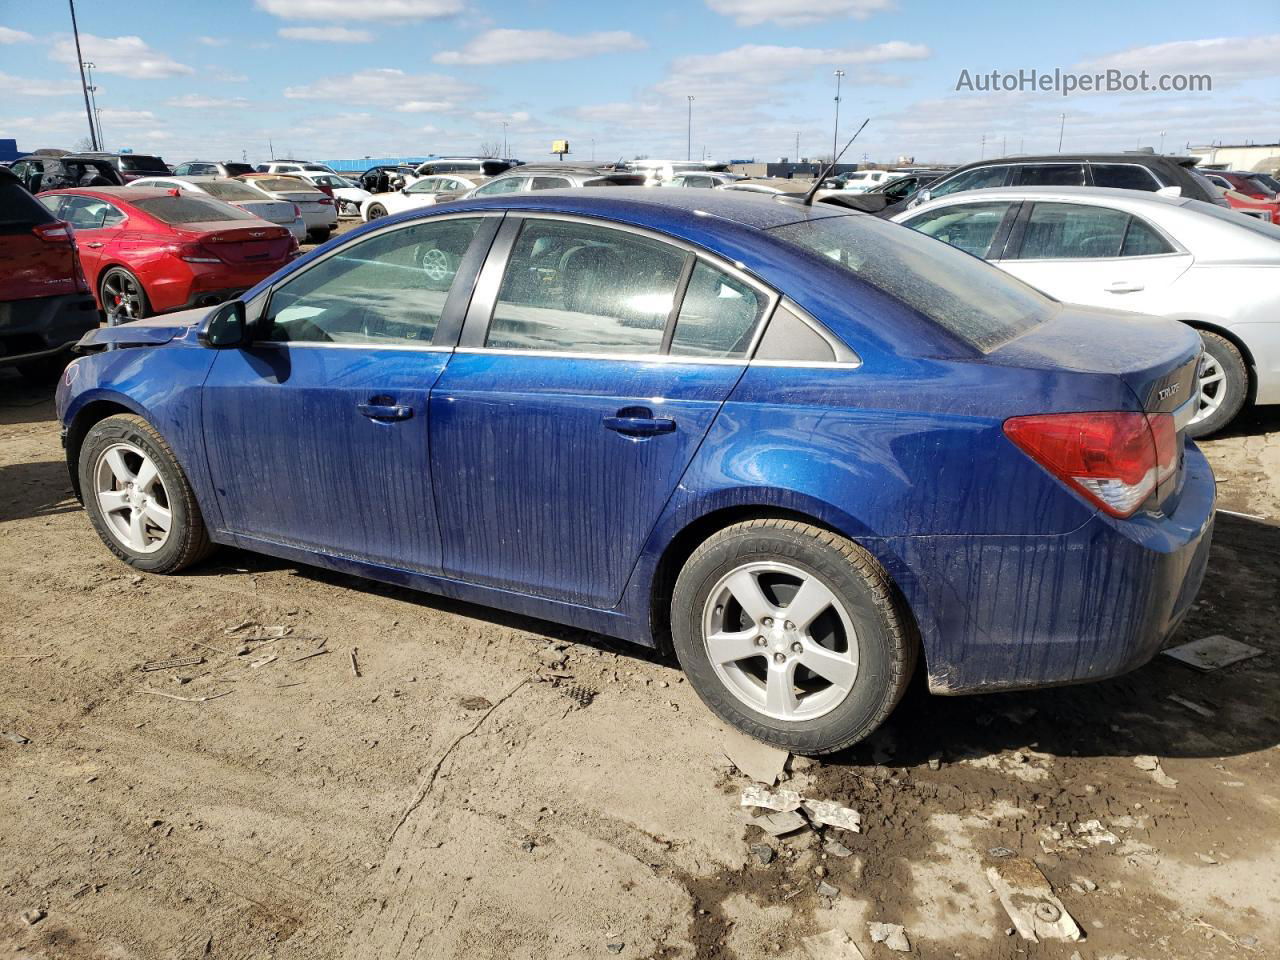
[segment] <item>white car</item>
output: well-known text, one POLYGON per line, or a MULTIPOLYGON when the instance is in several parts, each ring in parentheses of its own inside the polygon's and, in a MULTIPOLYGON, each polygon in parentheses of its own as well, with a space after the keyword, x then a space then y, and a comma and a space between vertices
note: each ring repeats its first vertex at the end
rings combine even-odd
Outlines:
POLYGON ((173 176, 169 177, 146 177, 133 181, 129 186, 165 188, 203 194, 236 206, 274 224, 286 227, 300 243, 307 239, 307 226, 299 207, 294 203, 273 198, 267 193, 250 184, 238 180, 208 176, 173 176))
POLYGON ((331 172, 319 172, 312 170, 302 170, 288 175, 303 179, 313 184, 331 188, 340 215, 360 216, 363 204, 373 197, 372 193, 364 189, 354 182, 331 172))
POLYGON ((294 175, 276 175, 248 174, 235 178, 255 187, 274 199, 286 201, 297 205, 301 211, 307 230, 308 237, 315 242, 324 242, 338 226, 337 208, 334 199, 309 182, 294 175))
POLYGON ((1139 191, 1087 187, 979 189, 951 194, 895 216, 891 219, 983 258, 1061 301, 1176 319, 1198 329, 1205 347, 1198 381, 1199 408, 1187 431, 1192 436, 1206 436, 1226 426, 1252 397, 1255 404, 1280 404, 1280 227, 1206 202, 1139 191))
POLYGON ((289 161, 272 161, 257 166, 256 171, 262 173, 285 174, 291 175, 306 172, 335 174, 336 172, 326 165, 310 161, 303 161, 291 160, 289 161))
POLYGON ((375 194, 361 208, 361 216, 366 222, 414 208, 432 205, 443 200, 456 198, 484 183, 487 178, 481 176, 469 177, 451 175, 423 177, 398 191, 375 194))
POLYGON ((899 177, 901 175, 890 171, 874 170, 854 171, 839 178, 843 183, 842 191, 853 193, 863 193, 899 177))

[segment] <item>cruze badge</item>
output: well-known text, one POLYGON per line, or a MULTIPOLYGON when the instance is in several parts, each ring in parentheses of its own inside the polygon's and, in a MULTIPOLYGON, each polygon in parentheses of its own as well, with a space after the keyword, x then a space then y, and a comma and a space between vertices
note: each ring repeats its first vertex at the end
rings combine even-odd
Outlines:
POLYGON ((1176 384, 1158 391, 1158 396, 1159 400, 1164 400, 1175 395, 1180 390, 1180 384, 1176 384))

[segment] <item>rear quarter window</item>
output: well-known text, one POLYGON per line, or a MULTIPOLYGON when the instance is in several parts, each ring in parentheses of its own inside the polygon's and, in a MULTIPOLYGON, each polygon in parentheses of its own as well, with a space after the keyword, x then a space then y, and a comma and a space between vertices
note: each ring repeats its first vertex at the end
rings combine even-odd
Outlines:
POLYGON ((165 196, 134 200, 133 205, 149 215, 170 224, 212 222, 234 220, 258 219, 255 215, 215 200, 185 194, 177 196, 165 196))
POLYGON ((1056 302, 1028 285, 977 258, 903 226, 861 216, 838 216, 805 221, 771 229, 770 233, 783 240, 833 260, 855 276, 900 301, 980 351, 988 352, 1046 321, 1056 302))

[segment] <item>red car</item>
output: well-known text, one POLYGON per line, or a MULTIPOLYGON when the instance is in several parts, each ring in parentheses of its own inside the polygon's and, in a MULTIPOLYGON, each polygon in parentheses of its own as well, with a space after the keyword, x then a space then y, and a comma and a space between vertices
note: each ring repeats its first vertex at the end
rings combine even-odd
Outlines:
POLYGON ((1264 184, 1245 174, 1217 170, 1204 172, 1212 181, 1216 178, 1223 182, 1218 184, 1226 189, 1233 190, 1255 200, 1276 201, 1276 193, 1267 189, 1264 184))
POLYGON ((0 289, 0 366, 14 366, 29 379, 42 380, 55 375, 66 364, 68 348, 100 323, 97 307, 85 281, 70 228, 53 217, 23 186, 17 176, 0 166, 0 289))
POLYGON ((89 284, 111 323, 181 309, 210 305, 234 298, 290 261, 297 251, 297 242, 286 228, 272 225, 247 212, 208 197, 166 189, 121 187, 64 189, 42 193, 38 196, 52 214, 73 226, 75 239, 89 284))

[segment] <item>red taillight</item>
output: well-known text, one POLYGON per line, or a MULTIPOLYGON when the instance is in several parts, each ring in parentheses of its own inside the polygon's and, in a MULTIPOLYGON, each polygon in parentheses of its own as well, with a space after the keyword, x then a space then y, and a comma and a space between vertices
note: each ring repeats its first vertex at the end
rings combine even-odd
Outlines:
POLYGON ((317 201, 315 201, 322 205, 328 205, 332 206, 334 202, 332 198, 326 196, 317 201))
POLYGON ((68 246, 73 245, 73 232, 69 224, 61 221, 45 224, 40 224, 33 227, 33 233, 44 242, 52 244, 68 246))
POLYGON ((1004 431, 1011 441, 1048 471, 1114 517, 1131 517, 1162 481, 1176 471, 1178 461, 1177 438, 1171 413, 1102 412, 1047 414, 1011 418, 1004 423, 1004 431))
POLYGON ((297 204, 293 204, 294 218, 297 219, 302 217, 302 212, 300 208, 297 204))
POLYGON ((221 263, 222 261, 199 243, 183 243, 169 249, 181 260, 192 263, 221 263))

